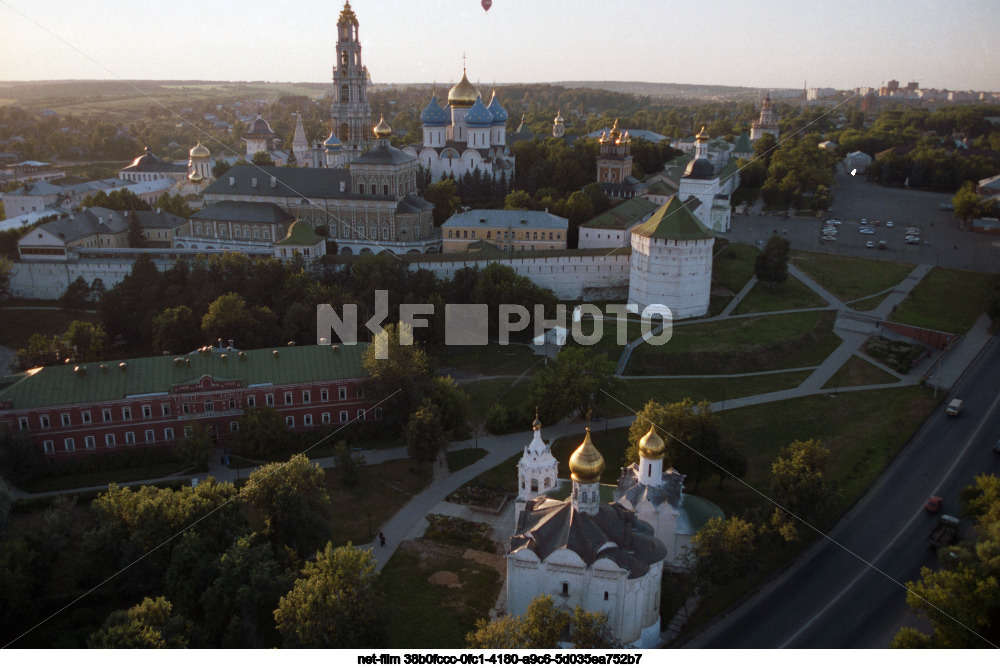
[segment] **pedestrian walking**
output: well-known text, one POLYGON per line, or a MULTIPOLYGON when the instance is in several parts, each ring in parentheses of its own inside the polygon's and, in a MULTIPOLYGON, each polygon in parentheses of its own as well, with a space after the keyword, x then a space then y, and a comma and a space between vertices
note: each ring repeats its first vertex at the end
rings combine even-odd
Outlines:
POLYGON ((380 544, 383 548, 386 544, 386 539, 383 532, 380 531, 379 536, 380 544))

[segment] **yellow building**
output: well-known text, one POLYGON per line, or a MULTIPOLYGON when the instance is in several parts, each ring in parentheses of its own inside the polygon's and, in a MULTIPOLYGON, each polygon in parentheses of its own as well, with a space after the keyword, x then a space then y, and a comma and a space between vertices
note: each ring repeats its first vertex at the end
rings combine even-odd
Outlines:
POLYGON ((443 252, 467 252, 471 243, 482 242, 492 245, 503 251, 512 250, 518 251, 555 250, 567 248, 568 219, 556 216, 547 212, 520 210, 470 210, 453 216, 441 226, 443 252))

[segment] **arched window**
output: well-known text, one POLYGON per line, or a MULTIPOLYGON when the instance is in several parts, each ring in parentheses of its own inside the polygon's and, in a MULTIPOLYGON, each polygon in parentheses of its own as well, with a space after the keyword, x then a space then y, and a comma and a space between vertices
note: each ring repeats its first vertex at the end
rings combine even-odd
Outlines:
POLYGON ((569 589, 568 582, 563 582, 562 584, 561 595, 566 596, 570 595, 569 594, 569 589))
MULTIPOLYGON (((345 142, 349 140, 349 127, 347 123, 342 123, 340 127, 340 137, 339 137, 342 142, 345 142)), ((343 85, 342 90, 342 96, 346 96, 346 91, 347 87, 343 85)))
MULTIPOLYGON (((349 102, 349 86, 345 84, 341 86, 340 93, 340 102, 343 103, 349 102)), ((341 139, 345 139, 347 138, 342 136, 341 139)), ((345 123, 342 127, 346 126, 345 123)))
POLYGON ((538 492, 538 480, 533 478, 531 481, 531 492, 538 492))
POLYGON ((604 593, 604 600, 607 601, 609 600, 609 593, 610 592, 606 591, 604 593))

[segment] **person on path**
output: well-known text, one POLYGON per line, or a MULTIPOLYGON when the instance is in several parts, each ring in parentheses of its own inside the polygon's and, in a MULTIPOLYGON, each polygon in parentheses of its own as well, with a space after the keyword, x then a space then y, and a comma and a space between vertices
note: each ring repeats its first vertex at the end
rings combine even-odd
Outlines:
POLYGON ((379 536, 380 544, 383 548, 386 544, 386 539, 383 532, 380 531, 379 536))

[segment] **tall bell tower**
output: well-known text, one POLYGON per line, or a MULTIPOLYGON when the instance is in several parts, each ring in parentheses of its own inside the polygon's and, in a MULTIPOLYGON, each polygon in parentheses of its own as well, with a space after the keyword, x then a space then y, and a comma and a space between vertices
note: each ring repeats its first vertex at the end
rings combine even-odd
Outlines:
POLYGON ((349 3, 345 2, 344 8, 340 14, 337 25, 336 61, 333 67, 334 101, 331 107, 333 133, 340 141, 348 160, 358 157, 368 148, 372 135, 371 111, 367 96, 368 70, 362 63, 361 46, 358 35, 358 20, 349 3))

